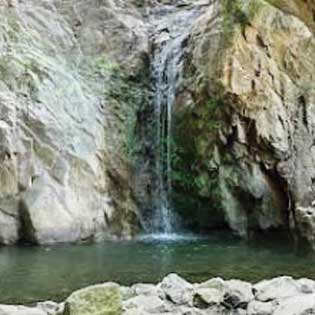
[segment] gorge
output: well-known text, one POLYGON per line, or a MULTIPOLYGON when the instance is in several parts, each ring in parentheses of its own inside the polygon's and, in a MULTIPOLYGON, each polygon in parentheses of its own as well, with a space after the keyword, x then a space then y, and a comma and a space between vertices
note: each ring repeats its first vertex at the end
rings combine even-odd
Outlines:
MULTIPOLYGON (((315 0, 49 0, 0 0, 0 245, 0 303, 27 303, 54 298, 61 302, 74 290, 103 281, 116 281, 128 287, 136 282, 158 283, 169 273, 176 271, 192 282, 201 282, 217 276, 255 282, 282 275, 315 278, 311 265, 314 261, 315 231, 315 0), (64 267, 52 272, 59 263, 64 267)), ((186 314, 203 314, 196 310, 186 314)))

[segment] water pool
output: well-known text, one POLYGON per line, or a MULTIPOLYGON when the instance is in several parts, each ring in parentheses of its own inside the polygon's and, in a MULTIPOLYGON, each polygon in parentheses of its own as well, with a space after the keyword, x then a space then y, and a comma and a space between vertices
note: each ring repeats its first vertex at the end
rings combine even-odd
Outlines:
POLYGON ((144 237, 140 239, 131 241, 107 242, 95 244, 65 245, 38 247, 27 246, 19 247, 6 247, 0 248, 0 303, 31 303, 35 301, 51 299, 62 300, 73 290, 86 286, 107 281, 114 281, 127 285, 138 282, 157 282, 170 272, 176 272, 190 281, 202 281, 215 276, 220 276, 226 278, 238 278, 254 282, 263 279, 285 274, 297 277, 304 277, 315 278, 314 258, 295 254, 290 246, 277 241, 247 242, 220 234, 205 238, 177 237, 144 237))

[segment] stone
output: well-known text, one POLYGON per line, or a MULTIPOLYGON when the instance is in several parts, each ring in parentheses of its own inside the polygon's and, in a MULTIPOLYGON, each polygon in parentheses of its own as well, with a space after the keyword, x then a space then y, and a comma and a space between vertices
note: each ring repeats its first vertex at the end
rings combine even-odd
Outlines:
POLYGON ((124 305, 124 310, 131 310, 135 309, 139 311, 140 312, 144 312, 157 314, 165 312, 169 312, 172 308, 170 304, 169 306, 166 301, 164 301, 160 298, 158 296, 138 295, 138 296, 131 298, 124 302, 123 307, 124 305))
POLYGON ((298 295, 302 293, 301 289, 301 285, 291 277, 285 276, 281 277, 275 278, 271 280, 264 280, 254 285, 255 298, 260 301, 265 302, 271 301, 273 300, 286 298, 298 295))
POLYGON ((187 304, 192 303, 193 285, 188 282, 176 274, 171 274, 167 276, 166 276, 159 285, 158 287, 164 292, 167 298, 171 301, 176 304, 187 304))
POLYGON ((224 294, 219 290, 214 288, 200 288, 194 290, 193 301, 194 306, 198 307, 199 308, 207 308, 210 306, 215 305, 219 305, 223 302, 224 298, 224 294))
POLYGON ((233 308, 239 308, 246 309, 249 302, 253 300, 254 298, 253 289, 251 284, 250 283, 238 280, 228 280, 230 281, 226 281, 227 289, 226 293, 224 297, 224 304, 233 308))
POLYGON ((315 281, 310 279, 304 278, 296 280, 296 281, 299 287, 299 291, 304 294, 310 294, 315 293, 315 281))
POLYGON ((69 296, 65 302, 65 308, 64 315, 118 315, 122 314, 122 299, 119 287, 117 284, 111 283, 104 283, 106 284, 97 285, 89 287, 76 291, 69 296))
POLYGON ((248 314, 249 315, 268 315, 273 314, 274 311, 277 305, 277 302, 273 301, 274 302, 267 302, 255 301, 257 300, 249 302, 247 310, 248 314))
POLYGON ((222 278, 214 278, 207 281, 197 285, 197 288, 200 288, 205 289, 203 288, 211 289, 215 289, 219 290, 224 296, 224 294, 227 288, 227 286, 225 282, 222 278))
POLYGON ((147 295, 151 296, 153 295, 158 296, 162 296, 163 295, 163 291, 159 290, 158 289, 155 285, 149 284, 144 284, 140 283, 132 286, 131 288, 137 296, 138 295, 147 295))
POLYGON ((310 315, 315 314, 315 295, 313 294, 309 294, 305 295, 302 295, 289 298, 280 300, 279 305, 275 310, 273 314, 274 315, 310 315))
POLYGON ((36 304, 36 308, 40 309, 41 310, 49 315, 62 315, 64 311, 64 303, 58 303, 51 301, 47 301, 43 302, 40 302, 36 304))
POLYGON ((2 305, 0 305, 0 315, 47 315, 47 313, 39 309, 21 306, 2 305))
POLYGON ((136 294, 132 288, 124 286, 120 286, 120 290, 121 294, 123 300, 126 300, 131 298, 135 296, 136 294))

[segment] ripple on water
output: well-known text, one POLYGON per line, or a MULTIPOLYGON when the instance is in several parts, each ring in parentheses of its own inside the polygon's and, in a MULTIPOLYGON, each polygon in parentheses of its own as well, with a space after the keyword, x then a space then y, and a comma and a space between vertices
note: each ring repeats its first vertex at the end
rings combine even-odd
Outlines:
POLYGON ((196 241, 204 239, 207 239, 207 237, 191 234, 165 233, 158 233, 154 234, 150 234, 142 235, 136 238, 136 240, 146 242, 177 242, 182 241, 180 242, 187 241, 196 241))

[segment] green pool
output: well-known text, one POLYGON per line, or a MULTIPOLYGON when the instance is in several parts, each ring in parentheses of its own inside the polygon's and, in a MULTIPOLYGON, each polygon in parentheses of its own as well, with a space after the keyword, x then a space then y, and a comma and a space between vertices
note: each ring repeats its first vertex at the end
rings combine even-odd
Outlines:
POLYGON ((202 281, 215 276, 220 276, 226 278, 238 278, 253 281, 285 274, 297 277, 304 277, 315 278, 314 258, 296 254, 291 246, 276 239, 257 242, 245 242, 226 235, 218 234, 205 238, 185 237, 163 238, 147 237, 133 241, 107 242, 96 244, 66 245, 39 247, 24 246, 20 247, 6 247, 0 248, 0 303, 30 303, 34 301, 51 299, 60 300, 66 297, 71 291, 89 285, 106 281, 116 281, 127 286, 136 282, 158 282, 162 277, 171 272, 175 272, 192 281, 202 281))

